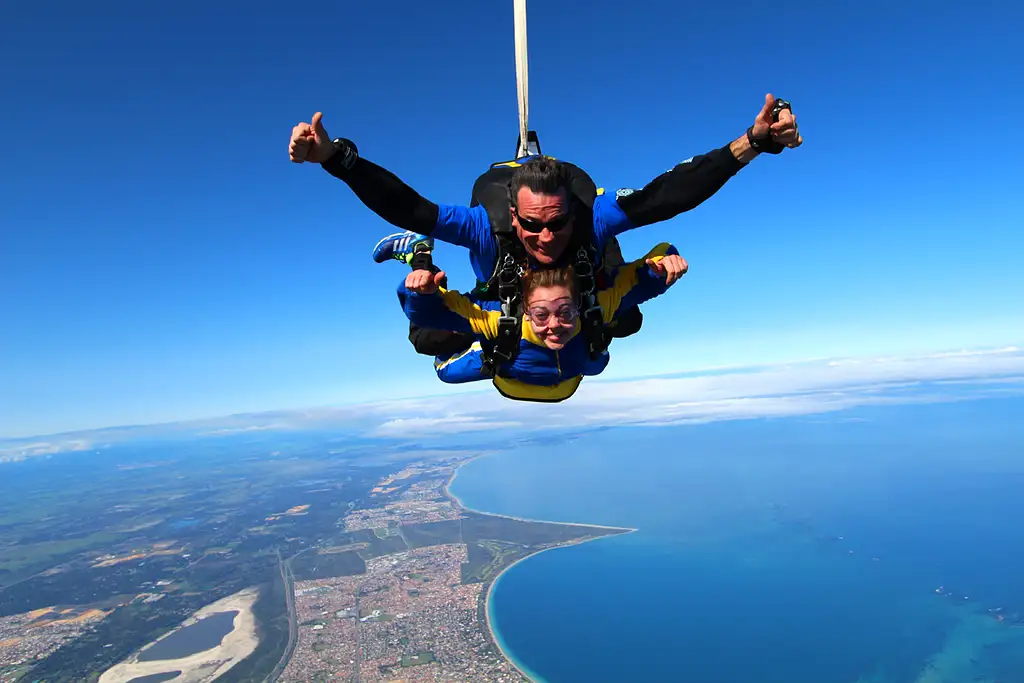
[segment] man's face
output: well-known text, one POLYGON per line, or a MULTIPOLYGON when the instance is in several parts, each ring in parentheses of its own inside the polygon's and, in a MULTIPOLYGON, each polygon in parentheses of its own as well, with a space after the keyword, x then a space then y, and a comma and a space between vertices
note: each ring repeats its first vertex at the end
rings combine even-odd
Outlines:
POLYGON ((540 264, 549 265, 555 262, 562 254, 569 243, 573 227, 572 219, 569 215, 570 205, 566 191, 562 190, 555 194, 541 194, 524 187, 520 189, 517 197, 518 209, 512 208, 512 222, 518 237, 530 256, 540 264))

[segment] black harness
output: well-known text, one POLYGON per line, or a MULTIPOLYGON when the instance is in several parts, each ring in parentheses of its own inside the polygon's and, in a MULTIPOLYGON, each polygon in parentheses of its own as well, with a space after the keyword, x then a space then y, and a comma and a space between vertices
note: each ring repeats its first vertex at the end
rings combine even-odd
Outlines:
MULTIPOLYGON (((470 206, 482 205, 487 211, 497 249, 497 256, 494 270, 487 282, 479 282, 473 292, 480 300, 501 301, 501 313, 496 340, 482 343, 484 373, 492 377, 498 374, 500 366, 514 361, 518 354, 522 333, 522 320, 524 309, 522 278, 529 264, 528 256, 513 227, 510 214, 511 199, 509 185, 512 176, 523 160, 494 163, 474 184, 470 206)), ((596 186, 590 176, 577 166, 563 162, 570 176, 571 209, 574 213, 572 238, 559 265, 572 265, 575 273, 575 288, 582 332, 587 342, 590 358, 595 359, 608 348, 610 340, 605 331, 602 311, 597 299, 598 275, 595 265, 598 259, 593 237, 593 204, 597 195, 596 186)))

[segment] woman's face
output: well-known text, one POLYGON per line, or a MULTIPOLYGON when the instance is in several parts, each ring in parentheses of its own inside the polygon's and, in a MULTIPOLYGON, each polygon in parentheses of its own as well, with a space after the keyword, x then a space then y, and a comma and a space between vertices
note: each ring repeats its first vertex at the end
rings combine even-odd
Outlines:
POLYGON ((536 287, 529 295, 526 308, 526 315, 534 332, 546 347, 555 350, 561 349, 571 339, 575 324, 577 310, 568 287, 561 285, 547 287, 536 287))

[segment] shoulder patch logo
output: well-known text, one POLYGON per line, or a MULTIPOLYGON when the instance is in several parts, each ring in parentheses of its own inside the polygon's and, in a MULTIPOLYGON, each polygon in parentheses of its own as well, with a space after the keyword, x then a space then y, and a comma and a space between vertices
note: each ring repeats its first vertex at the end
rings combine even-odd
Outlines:
POLYGON ((625 197, 630 195, 636 190, 628 188, 621 188, 616 191, 616 197, 625 197))

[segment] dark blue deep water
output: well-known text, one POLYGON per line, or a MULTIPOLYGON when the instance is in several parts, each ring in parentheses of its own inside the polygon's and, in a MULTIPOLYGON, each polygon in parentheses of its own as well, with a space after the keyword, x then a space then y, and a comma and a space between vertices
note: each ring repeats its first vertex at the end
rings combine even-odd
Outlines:
POLYGON ((621 428, 586 434, 574 441, 497 454, 470 463, 461 470, 451 490, 471 507, 502 514, 638 528, 634 533, 543 553, 516 565, 496 582, 491 609, 499 639, 510 656, 547 683, 660 680, 705 683, 940 683, 1024 681, 1024 399, 1006 398, 864 409, 826 415, 660 428, 621 428))

